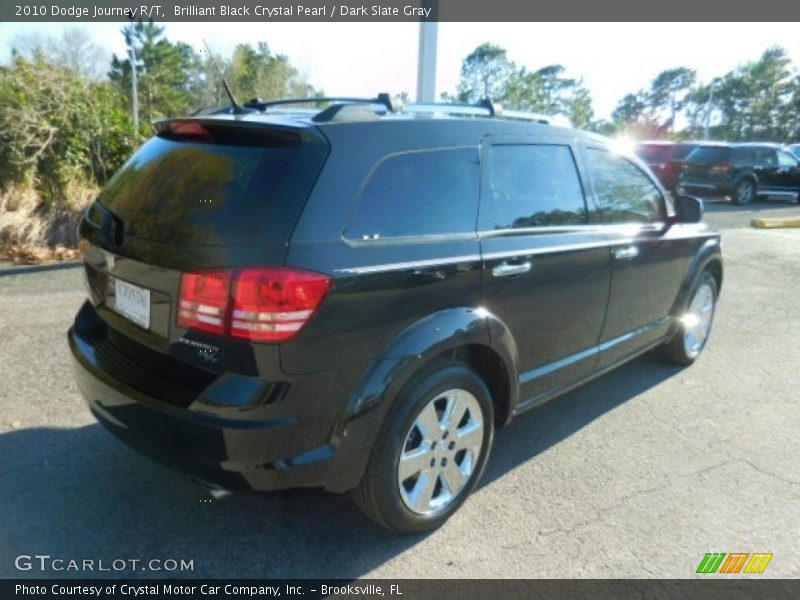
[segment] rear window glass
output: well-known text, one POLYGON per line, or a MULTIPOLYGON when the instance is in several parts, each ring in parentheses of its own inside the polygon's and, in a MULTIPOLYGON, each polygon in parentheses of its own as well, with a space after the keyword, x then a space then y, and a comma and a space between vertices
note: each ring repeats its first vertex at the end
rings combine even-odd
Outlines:
POLYGON ((170 245, 233 245, 250 243, 260 226, 265 210, 297 152, 297 145, 262 147, 226 146, 169 140, 154 136, 120 169, 97 200, 122 220, 124 235, 170 245))
POLYGON ((479 183, 478 148, 456 148, 399 154, 391 156, 379 163, 368 179, 345 231, 346 237, 353 239, 373 239, 389 237, 429 235, 474 232, 476 223, 479 183))
POLYGON ((699 163, 711 163, 729 160, 731 153, 731 148, 714 146, 699 146, 688 155, 687 160, 688 162, 699 163))
POLYGON ((642 160, 648 163, 656 163, 665 162, 670 159, 673 149, 671 145, 653 144, 637 145, 635 152, 642 160))

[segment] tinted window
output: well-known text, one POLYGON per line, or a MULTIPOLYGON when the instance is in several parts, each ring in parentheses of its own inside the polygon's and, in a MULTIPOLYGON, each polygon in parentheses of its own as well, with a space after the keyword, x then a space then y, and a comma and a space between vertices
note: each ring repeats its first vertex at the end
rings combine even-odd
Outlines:
POLYGON ((662 163, 670 160, 674 148, 670 145, 662 144, 643 144, 636 147, 636 154, 643 160, 648 163, 662 163))
POLYGON ((398 154, 391 156, 380 163, 370 176, 344 234, 351 238, 364 238, 424 235, 471 232, 475 230, 478 197, 479 175, 478 150, 474 147, 398 154))
POLYGON ((501 229, 586 223, 586 211, 582 188, 570 147, 562 145, 496 145, 491 148, 488 171, 489 180, 485 202, 481 210, 481 229, 501 229))
POLYGON ((697 146, 696 144, 678 144, 675 148, 673 155, 673 159, 678 160, 682 160, 686 158, 697 146))
POLYGON ((756 162, 758 166, 767 167, 774 167, 778 165, 776 149, 771 148, 758 148, 756 151, 756 162))
POLYGON ((598 206, 600 208, 603 221, 609 223, 652 222, 661 219, 661 193, 655 185, 642 171, 626 158, 603 150, 589 149, 587 155, 594 183, 598 206))
POLYGON ((733 149, 732 158, 733 163, 737 166, 746 166, 755 164, 756 160, 756 150, 751 147, 739 147, 733 149))
POLYGON ((151 139, 118 171, 98 199, 99 203, 111 209, 123 221, 124 235, 167 244, 188 245, 245 244, 251 241, 262 221, 266 207, 297 151, 297 146, 267 147, 241 147, 172 141, 156 137, 151 139))
POLYGON ((731 152, 731 148, 716 146, 699 146, 687 156, 687 162, 694 163, 708 164, 725 161, 730 159, 731 152))

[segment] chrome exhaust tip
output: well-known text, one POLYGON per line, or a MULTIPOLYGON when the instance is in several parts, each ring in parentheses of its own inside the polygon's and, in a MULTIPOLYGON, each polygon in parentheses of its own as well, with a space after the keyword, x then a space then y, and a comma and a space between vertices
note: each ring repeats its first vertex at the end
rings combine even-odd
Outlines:
POLYGON ((218 501, 233 495, 232 491, 223 488, 217 487, 209 487, 208 491, 212 498, 216 501, 218 501))
POLYGON ((215 484, 210 483, 196 478, 192 478, 193 481, 198 484, 206 490, 213 500, 218 501, 233 495, 232 491, 215 484))

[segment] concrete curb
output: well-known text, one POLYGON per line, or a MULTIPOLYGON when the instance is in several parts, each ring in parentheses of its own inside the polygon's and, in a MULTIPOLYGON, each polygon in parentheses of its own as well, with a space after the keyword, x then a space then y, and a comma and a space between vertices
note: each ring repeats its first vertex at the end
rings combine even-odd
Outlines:
POLYGON ((751 221, 751 226, 758 228, 800 228, 800 218, 756 218, 751 221))
POLYGON ((10 276, 50 271, 68 269, 81 267, 83 261, 65 261, 65 262, 45 264, 43 265, 17 265, 0 263, 0 277, 10 276))

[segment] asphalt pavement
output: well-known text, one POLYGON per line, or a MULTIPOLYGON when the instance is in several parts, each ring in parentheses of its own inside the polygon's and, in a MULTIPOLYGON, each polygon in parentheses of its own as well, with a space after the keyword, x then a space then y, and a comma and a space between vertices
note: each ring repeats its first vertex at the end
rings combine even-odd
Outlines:
POLYGON ((611 577, 615 578, 692 577, 705 552, 768 552, 774 555, 762 577, 800 577, 800 292, 800 230, 757 230, 747 227, 753 215, 798 217, 800 207, 771 204, 743 208, 709 203, 706 220, 722 229, 726 273, 715 325, 706 352, 692 368, 667 367, 649 354, 521 417, 499 433, 482 484, 465 506, 440 530, 426 535, 397 537, 374 526, 344 497, 316 494, 238 494, 217 502, 183 475, 153 463, 124 446, 93 421, 73 384, 65 333, 84 296, 80 270, 63 264, 49 270, 0 267, 0 577, 109 576, 412 578, 611 577), (35 553, 63 559, 127 560, 172 559, 192 561, 193 570, 182 573, 125 568, 118 572, 17 571, 14 558, 35 553))

